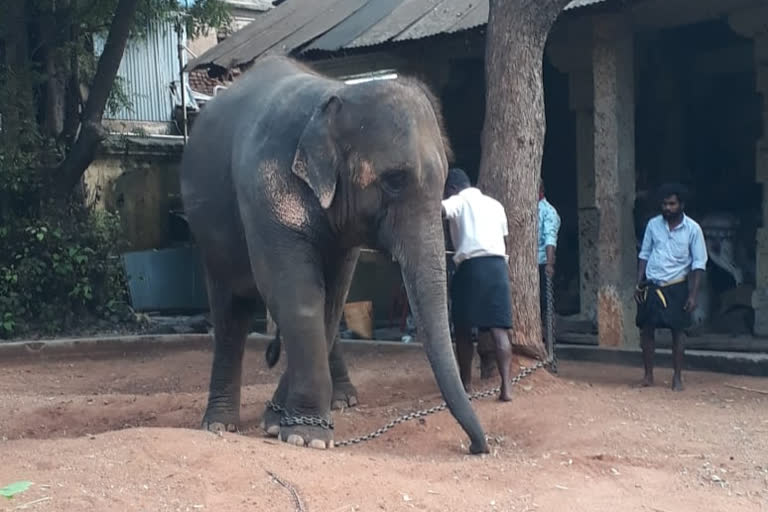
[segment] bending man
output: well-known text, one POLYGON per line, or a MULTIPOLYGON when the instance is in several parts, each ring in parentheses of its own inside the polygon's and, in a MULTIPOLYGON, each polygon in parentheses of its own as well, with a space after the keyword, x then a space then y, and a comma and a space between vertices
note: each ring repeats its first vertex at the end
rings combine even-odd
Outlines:
POLYGON ((490 330, 495 343, 497 363, 501 379, 500 400, 506 401, 511 400, 509 375, 512 352, 507 332, 512 326, 512 318, 506 246, 508 231, 506 214, 501 204, 470 185, 470 180, 462 169, 450 169, 446 182, 442 213, 449 220, 450 234, 455 250, 454 260, 457 268, 451 282, 451 310, 456 338, 456 345, 461 379, 466 391, 471 393, 471 375, 474 350, 471 335, 472 328, 476 327, 482 331, 490 330))

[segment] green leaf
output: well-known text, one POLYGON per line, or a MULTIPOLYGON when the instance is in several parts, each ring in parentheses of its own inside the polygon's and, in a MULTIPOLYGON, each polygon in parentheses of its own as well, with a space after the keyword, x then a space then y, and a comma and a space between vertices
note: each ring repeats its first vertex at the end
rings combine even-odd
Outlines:
POLYGON ((23 492, 27 490, 32 484, 32 482, 26 481, 19 481, 11 484, 1 489, 0 490, 0 495, 10 499, 15 495, 23 492))

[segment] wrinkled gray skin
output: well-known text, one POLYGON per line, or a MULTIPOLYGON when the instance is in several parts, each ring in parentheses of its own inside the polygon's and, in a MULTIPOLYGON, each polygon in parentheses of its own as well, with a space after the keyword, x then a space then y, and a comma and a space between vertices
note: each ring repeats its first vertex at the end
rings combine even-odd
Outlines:
MULTIPOLYGON (((314 416, 330 420, 331 402, 348 403, 357 401, 337 341, 338 325, 362 244, 388 251, 399 262, 418 324, 423 327, 427 354, 443 396, 455 418, 470 437, 472 453, 488 452, 484 432, 461 385, 449 337, 441 212, 441 199, 447 171, 447 150, 436 104, 425 88, 413 80, 377 81, 351 85, 324 77, 285 57, 266 57, 257 61, 234 85, 207 104, 194 124, 181 164, 181 190, 190 227, 203 256, 215 333, 215 348, 208 402, 202 426, 210 430, 237 430, 239 419, 243 349, 255 298, 260 293, 279 326, 288 365, 271 400, 298 416, 314 416)), ((262 423, 267 432, 293 444, 323 448, 332 446, 333 430, 311 425, 280 426, 280 417, 267 408, 262 423)))

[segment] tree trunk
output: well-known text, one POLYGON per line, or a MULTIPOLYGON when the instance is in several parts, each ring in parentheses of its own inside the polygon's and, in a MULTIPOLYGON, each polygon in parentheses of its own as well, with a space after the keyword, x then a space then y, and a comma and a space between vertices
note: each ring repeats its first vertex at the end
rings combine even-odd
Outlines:
POLYGON ((103 52, 99 58, 96 71, 84 109, 81 129, 74 145, 64 160, 54 172, 56 194, 61 197, 69 195, 93 160, 97 147, 106 135, 101 123, 105 107, 113 86, 124 52, 137 9, 138 0, 120 0, 113 18, 103 52))
POLYGON ((10 91, 17 91, 25 96, 1 105, 3 112, 3 129, 0 134, 3 143, 9 148, 15 147, 21 130, 21 123, 25 114, 25 107, 32 105, 31 86, 25 82, 30 78, 27 73, 28 65, 28 43, 27 20, 25 10, 25 4, 23 0, 11 0, 0 4, 0 8, 5 8, 0 21, 0 30, 3 34, 5 49, 5 62, 0 63, 5 69, 5 81, 0 86, 10 91))
POLYGON ((510 277, 514 326, 514 345, 518 350, 531 355, 544 356, 539 299, 537 251, 537 182, 540 175, 545 132, 545 117, 542 70, 545 45, 548 34, 555 20, 570 0, 489 0, 490 6, 485 55, 486 87, 486 110, 482 140, 482 153, 479 177, 480 187, 505 205, 509 226, 510 277))

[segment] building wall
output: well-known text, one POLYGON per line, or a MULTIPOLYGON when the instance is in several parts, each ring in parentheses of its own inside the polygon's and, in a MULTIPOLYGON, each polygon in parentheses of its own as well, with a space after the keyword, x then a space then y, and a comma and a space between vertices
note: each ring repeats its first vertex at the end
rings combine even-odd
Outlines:
POLYGON ((166 247, 169 243, 169 210, 179 193, 178 170, 182 146, 180 141, 143 139, 138 137, 117 137, 109 140, 84 175, 87 201, 89 205, 120 213, 124 235, 129 245, 128 250, 134 251, 166 247))

